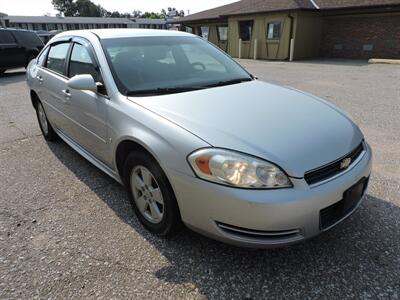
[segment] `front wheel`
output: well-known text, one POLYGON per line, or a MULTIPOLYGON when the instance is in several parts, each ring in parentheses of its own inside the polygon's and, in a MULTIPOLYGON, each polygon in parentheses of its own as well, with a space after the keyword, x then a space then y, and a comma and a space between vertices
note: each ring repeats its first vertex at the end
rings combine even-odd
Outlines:
POLYGON ((133 152, 127 157, 124 167, 124 176, 126 184, 129 188, 129 192, 132 205, 136 215, 145 228, 154 233, 161 236, 168 236, 178 231, 182 225, 180 214, 175 195, 165 174, 156 161, 148 154, 141 152, 133 152))
POLYGON ((50 141, 54 141, 57 139, 57 135, 49 122, 42 104, 39 100, 36 106, 36 112, 40 128, 43 135, 46 140, 50 141))

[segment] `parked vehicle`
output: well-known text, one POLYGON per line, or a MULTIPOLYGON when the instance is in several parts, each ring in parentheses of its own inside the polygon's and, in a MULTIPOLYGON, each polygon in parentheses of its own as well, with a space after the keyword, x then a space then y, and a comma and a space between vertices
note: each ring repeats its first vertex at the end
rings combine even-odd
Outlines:
POLYGON ((23 67, 27 67, 28 63, 39 54, 42 49, 44 45, 40 38, 32 31, 15 29, 6 29, 0 28, 0 74, 5 72, 7 69, 23 67))
POLYGON ((46 31, 41 30, 39 31, 35 31, 35 32, 45 45, 46 44, 52 39, 50 38, 52 38, 57 34, 46 31))
POLYGON ((328 102, 303 92, 260 81, 250 74, 223 52, 199 37, 184 32, 128 29, 116 30, 69 31, 57 35, 28 67, 27 76, 33 106, 36 110, 40 127, 45 138, 50 141, 60 137, 81 155, 110 176, 127 187, 138 218, 147 229, 156 234, 164 236, 176 232, 183 223, 194 230, 216 239, 237 245, 253 247, 273 247, 296 243, 316 235, 331 228, 353 213, 365 195, 371 170, 372 152, 362 133, 345 112, 328 102))

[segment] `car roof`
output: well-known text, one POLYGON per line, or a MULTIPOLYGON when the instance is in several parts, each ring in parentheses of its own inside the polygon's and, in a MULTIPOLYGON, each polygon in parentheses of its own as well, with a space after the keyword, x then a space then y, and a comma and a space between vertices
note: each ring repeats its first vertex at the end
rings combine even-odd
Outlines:
POLYGON ((128 28, 126 29, 102 29, 84 30, 66 31, 57 35, 57 37, 68 36, 79 36, 84 37, 88 34, 93 34, 97 35, 101 39, 117 38, 140 37, 147 37, 156 36, 160 37, 165 36, 185 36, 189 37, 194 35, 185 32, 169 30, 144 29, 128 28))

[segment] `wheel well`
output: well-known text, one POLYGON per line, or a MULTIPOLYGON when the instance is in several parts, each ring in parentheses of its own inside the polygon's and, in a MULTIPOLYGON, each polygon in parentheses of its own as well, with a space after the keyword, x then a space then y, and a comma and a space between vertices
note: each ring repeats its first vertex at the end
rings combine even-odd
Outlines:
POLYGON ((38 102, 40 101, 38 96, 35 91, 31 90, 30 93, 31 101, 34 108, 36 109, 37 105, 38 102))
POLYGON ((127 157, 131 152, 135 151, 139 151, 147 153, 149 155, 154 158, 154 157, 148 150, 138 143, 130 140, 121 141, 117 148, 116 155, 116 163, 118 172, 124 184, 126 184, 125 179, 123 175, 123 169, 124 163, 127 157))

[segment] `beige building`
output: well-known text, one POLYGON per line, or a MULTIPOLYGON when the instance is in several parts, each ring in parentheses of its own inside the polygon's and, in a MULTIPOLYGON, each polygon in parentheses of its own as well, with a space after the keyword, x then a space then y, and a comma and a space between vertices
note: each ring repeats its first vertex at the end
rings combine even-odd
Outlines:
POLYGON ((215 44, 234 57, 277 60, 302 59, 322 57, 365 58, 377 57, 384 58, 400 58, 400 0, 248 0, 244 0, 188 16, 177 20, 195 33, 215 44))

